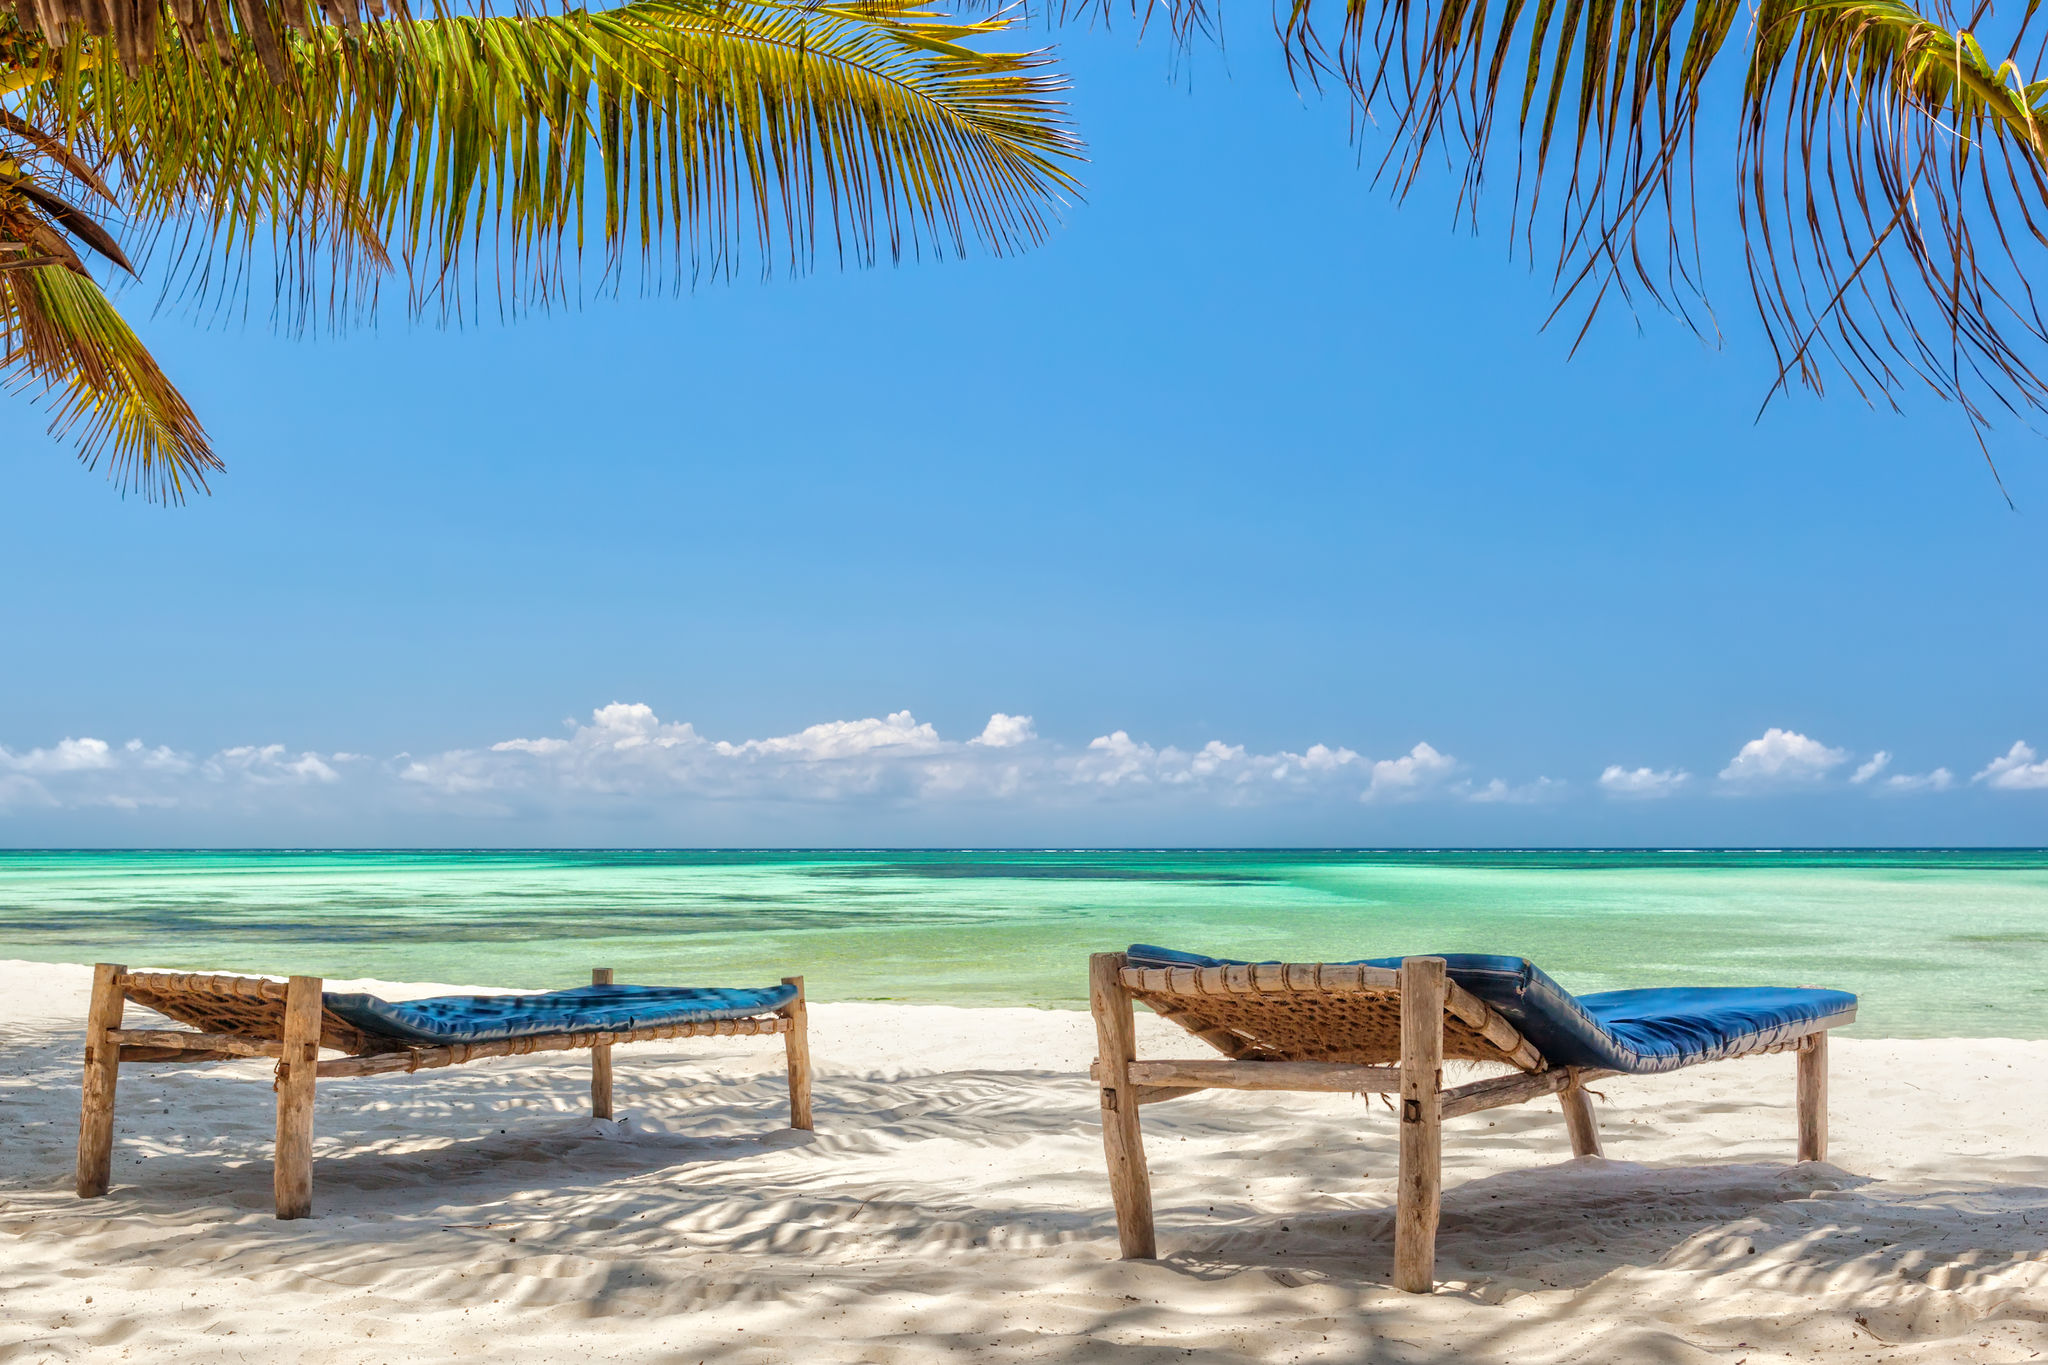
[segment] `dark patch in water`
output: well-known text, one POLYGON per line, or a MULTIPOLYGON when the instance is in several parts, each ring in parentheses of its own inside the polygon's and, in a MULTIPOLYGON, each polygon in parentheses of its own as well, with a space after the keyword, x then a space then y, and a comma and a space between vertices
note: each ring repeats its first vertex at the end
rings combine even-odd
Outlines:
POLYGON ((523 897, 505 897, 520 904, 457 902, 458 908, 439 908, 431 896, 407 902, 383 897, 331 898, 317 905, 273 906, 246 904, 200 907, 179 903, 125 903, 62 913, 15 913, 0 918, 0 924, 11 936, 63 938, 77 934, 82 919, 89 920, 99 941, 167 942, 184 938, 208 942, 325 944, 482 943, 656 939, 692 932, 802 932, 823 928, 860 929, 975 927, 987 925, 986 916, 895 903, 896 897, 837 898, 811 905, 748 895, 723 895, 676 903, 659 896, 645 901, 582 901, 560 914, 540 912, 523 897), (877 901, 892 904, 887 912, 875 908, 877 901))
POLYGON ((1275 878, 1236 871, 1222 872, 1144 867, 1114 867, 1094 865, 1035 865, 1019 863, 952 863, 937 864, 874 864, 814 867, 805 869, 809 876, 832 878, 867 878, 916 877, 932 879, 995 879, 1189 883, 1224 886, 1258 886, 1271 884, 1275 878))

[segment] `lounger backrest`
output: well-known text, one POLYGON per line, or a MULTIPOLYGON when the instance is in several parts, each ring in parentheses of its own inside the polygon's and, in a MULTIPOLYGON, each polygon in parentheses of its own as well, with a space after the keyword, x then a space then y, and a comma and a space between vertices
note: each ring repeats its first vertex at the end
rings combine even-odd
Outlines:
MULTIPOLYGON (((1119 978, 1133 996, 1234 1059, 1388 1065, 1399 1063, 1401 1002, 1396 970, 1360 964, 1266 963, 1191 967, 1122 967, 1119 978)), ((1544 1068, 1544 1059, 1503 1016, 1479 999, 1451 982, 1446 991, 1443 1056, 1455 1059, 1506 1063, 1526 1072, 1544 1068)))
MULTIPOLYGON (((202 1031, 277 1042, 283 1041, 287 984, 283 981, 247 976, 168 973, 125 973, 122 982, 125 998, 202 1031)), ((323 1008, 321 1020, 321 1046, 358 1056, 402 1049, 403 1044, 369 1033, 323 1008)))

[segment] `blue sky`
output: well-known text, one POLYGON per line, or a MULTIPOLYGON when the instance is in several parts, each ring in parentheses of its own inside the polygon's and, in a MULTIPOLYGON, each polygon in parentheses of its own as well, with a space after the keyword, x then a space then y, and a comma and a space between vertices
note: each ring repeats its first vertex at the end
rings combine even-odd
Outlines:
POLYGON ((1993 433, 2012 511, 1954 411, 1923 401, 1904 417, 1796 392, 1753 420, 1772 372, 1725 234, 1708 236, 1725 345, 1713 349, 1664 316, 1610 316, 1568 361, 1569 331, 1541 332, 1548 291, 1504 243, 1453 229, 1448 198, 1424 190, 1398 210, 1369 184, 1342 105, 1297 97, 1262 24, 1244 23, 1228 50, 1182 63, 1125 31, 1061 34, 1090 151, 1088 200, 1030 254, 706 286, 683 298, 594 298, 573 313, 448 333, 395 318, 337 342, 155 319, 144 330, 208 423, 229 467, 211 497, 171 511, 124 499, 50 440, 25 403, 0 408, 11 512, 0 618, 0 842, 11 844, 2044 843, 2048 835, 2047 752, 2047 446, 2018 426, 1993 433))

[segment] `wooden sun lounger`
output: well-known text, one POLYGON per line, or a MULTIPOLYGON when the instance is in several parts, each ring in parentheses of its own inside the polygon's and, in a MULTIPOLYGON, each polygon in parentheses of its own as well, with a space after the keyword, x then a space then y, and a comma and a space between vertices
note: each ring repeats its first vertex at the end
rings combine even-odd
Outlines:
MULTIPOLYGON (((274 1187, 278 1219, 311 1215, 313 1105, 316 1080, 416 1072, 494 1057, 586 1049, 592 1054, 591 1097, 594 1117, 612 1118, 612 1049, 614 1045, 673 1038, 782 1035, 785 1041, 791 1128, 811 1129, 811 1074, 802 976, 782 979, 797 990, 793 1000, 767 1016, 655 1026, 624 1032, 558 1033, 470 1043, 417 1045, 375 1035, 322 1007, 323 979, 296 975, 285 981, 244 976, 130 972, 121 965, 97 964, 88 1018, 76 1187, 79 1197, 102 1197, 109 1189, 117 1071, 121 1062, 182 1063, 265 1057, 277 1059, 274 1187), (132 1001, 194 1027, 190 1029, 124 1029, 124 1007, 132 1001), (322 1049, 344 1055, 321 1061, 322 1049)), ((611 985, 611 969, 593 971, 593 985, 611 985)))
MULTIPOLYGON (((1129 966, 1124 952, 1092 955, 1089 991, 1100 1051, 1091 1073, 1099 1088, 1104 1147, 1123 1258, 1156 1257, 1153 1209, 1139 1120, 1140 1106, 1211 1089, 1381 1093, 1398 1096, 1400 1133, 1393 1280, 1404 1292, 1431 1293, 1441 1188, 1441 1124, 1446 1119, 1557 1094, 1575 1156, 1602 1154, 1586 1083, 1617 1072, 1552 1065, 1494 1008, 1448 979, 1443 958, 1409 957, 1397 968, 1345 964, 1257 964, 1192 967, 1129 966), (1134 1003, 1138 999, 1220 1050, 1227 1060, 1140 1060, 1136 1054, 1134 1003), (1445 1059, 1506 1063, 1514 1073, 1448 1088, 1441 1081, 1445 1059)), ((1827 1029, 1848 1021, 1839 1017, 1777 1031, 1768 1041, 1723 1056, 1792 1051, 1797 1054, 1798 1161, 1825 1161, 1827 1146, 1827 1029)))

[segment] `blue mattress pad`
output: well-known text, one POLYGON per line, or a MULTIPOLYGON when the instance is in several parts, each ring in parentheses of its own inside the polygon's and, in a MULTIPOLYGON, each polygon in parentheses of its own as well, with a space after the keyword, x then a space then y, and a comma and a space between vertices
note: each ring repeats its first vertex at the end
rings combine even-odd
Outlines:
POLYGON ((615 984, 587 986, 547 993, 436 997, 396 1002, 365 993, 323 993, 324 1008, 370 1034, 408 1044, 427 1045, 497 1041, 563 1033, 622 1032, 653 1027, 745 1018, 773 1013, 796 999, 797 987, 788 984, 762 988, 671 987, 615 984))
MULTIPOLYGON (((1636 1074, 1657 1073, 1756 1050, 1809 1032, 1816 1023, 1831 1028, 1853 1021, 1858 997, 1843 991, 1806 987, 1672 987, 1618 990, 1574 996, 1525 958, 1477 954, 1427 954, 1444 958, 1451 980, 1499 1011, 1554 1066, 1579 1066, 1636 1074)), ((1146 945, 1132 945, 1127 954, 1128 965, 1140 967, 1206 967, 1250 964, 1146 945)), ((1388 956, 1342 964, 1397 968, 1403 959, 1388 956)))

